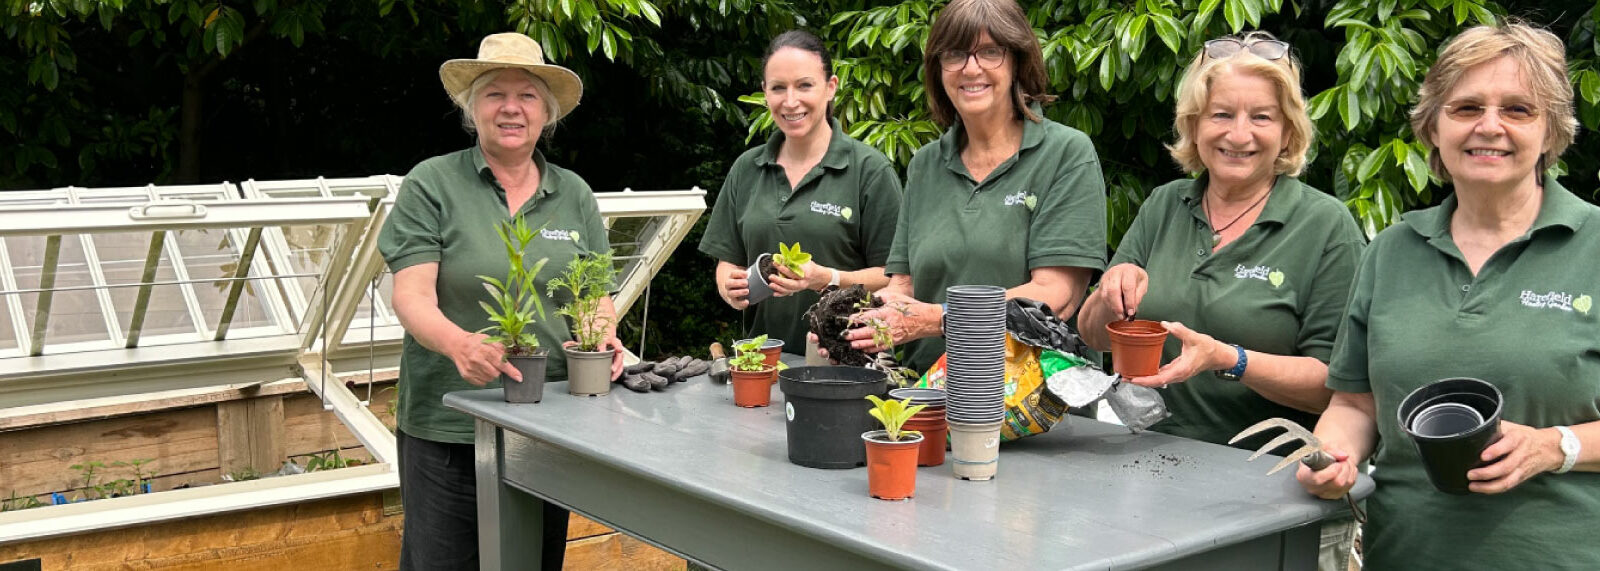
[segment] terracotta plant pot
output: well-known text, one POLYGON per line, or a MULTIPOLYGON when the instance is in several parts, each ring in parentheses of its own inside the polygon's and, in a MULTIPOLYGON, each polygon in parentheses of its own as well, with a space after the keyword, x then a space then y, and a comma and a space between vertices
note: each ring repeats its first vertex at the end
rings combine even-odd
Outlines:
POLYGON ((735 370, 731 371, 735 405, 748 408, 769 406, 771 399, 771 389, 776 378, 776 369, 771 366, 759 371, 751 371, 735 370))
POLYGON ((923 467, 943 465, 945 458, 948 430, 948 426, 945 416, 945 406, 934 407, 930 406, 917 413, 903 425, 903 429, 919 431, 925 436, 920 446, 917 465, 923 467))
POLYGON ((595 352, 579 351, 572 347, 565 348, 568 377, 568 394, 580 396, 600 396, 609 394, 611 387, 611 365, 615 351, 611 350, 595 352))
POLYGON ((918 452, 925 438, 921 435, 907 435, 902 433, 900 441, 890 441, 885 430, 877 430, 861 434, 866 447, 869 493, 873 497, 886 500, 901 500, 913 497, 915 490, 918 452))
POLYGON ((1167 330, 1158 322, 1145 320, 1134 320, 1130 321, 1114 321, 1107 324, 1106 328, 1110 338, 1113 357, 1113 371, 1124 377, 1140 377, 1154 375, 1158 372, 1164 343, 1168 334, 1167 330))
POLYGON ((545 374, 548 352, 542 349, 531 356, 511 356, 506 359, 521 373, 523 381, 517 382, 502 374, 500 379, 504 388, 504 397, 506 402, 515 403, 537 403, 541 401, 545 382, 545 374))

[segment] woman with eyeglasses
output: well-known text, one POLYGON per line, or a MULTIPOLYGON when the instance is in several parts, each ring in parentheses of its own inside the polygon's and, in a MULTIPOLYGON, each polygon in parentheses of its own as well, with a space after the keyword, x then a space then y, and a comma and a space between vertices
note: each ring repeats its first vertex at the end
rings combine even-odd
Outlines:
POLYGON ((715 277, 719 295, 730 307, 744 311, 743 333, 751 336, 763 334, 784 341, 787 352, 802 353, 806 340, 806 328, 802 316, 826 287, 860 285, 874 291, 889 282, 883 271, 900 205, 900 182, 891 163, 881 152, 848 136, 832 116, 832 101, 840 80, 832 74, 832 60, 822 41, 812 33, 794 29, 773 38, 763 61, 763 92, 776 130, 767 143, 740 155, 725 180, 698 249, 716 259, 715 277), (813 256, 798 273, 774 263, 774 273, 764 277, 774 297, 750 304, 748 267, 764 253, 778 253, 779 243, 800 245, 813 256))
POLYGON ((1432 172, 1454 188, 1439 206, 1409 213, 1377 236, 1362 257, 1330 367, 1328 385, 1335 393, 1315 432, 1336 462, 1317 473, 1300 466, 1297 478, 1312 494, 1333 499, 1352 487, 1362 461, 1372 459, 1376 489, 1370 498, 1363 544, 1366 561, 1375 569, 1600 569, 1600 547, 1593 524, 1600 511, 1600 347, 1600 309, 1592 305, 1600 290, 1600 209, 1571 194, 1547 172, 1575 137, 1577 124, 1562 40, 1550 32, 1519 23, 1465 30, 1446 46, 1424 79, 1411 119, 1412 131, 1427 145, 1432 172), (1435 490, 1397 417, 1397 405, 1410 391, 1438 379, 1466 376, 1489 381, 1503 393, 1499 439, 1480 453, 1481 465, 1467 472, 1471 493, 1460 497, 1435 490))
MULTIPOLYGON (((905 197, 886 267, 891 282, 880 294, 891 307, 869 312, 860 317, 883 319, 896 345, 919 339, 908 347, 904 364, 923 372, 944 352, 941 322, 946 287, 971 283, 1007 287, 1007 296, 1037 299, 1065 316, 1076 310, 1093 273, 1105 267, 1105 191, 1098 157, 1087 135, 1043 117, 1041 104, 1056 99, 1050 94, 1041 48, 1021 8, 1012 0, 953 0, 935 17, 923 55, 925 90, 933 119, 948 129, 941 138, 920 148, 908 166, 905 197)), ((869 326, 847 332, 855 349, 882 351, 869 326)))
MULTIPOLYGON (((1221 445, 1258 421, 1281 416, 1311 428, 1328 402, 1327 364, 1364 238, 1348 210, 1339 200, 1298 180, 1313 134, 1299 80, 1300 70, 1287 44, 1262 31, 1241 36, 1210 40, 1188 66, 1176 96, 1175 127, 1178 140, 1167 147, 1178 164, 1192 175, 1156 188, 1142 206, 1095 291, 1089 295, 1078 317, 1083 340, 1096 349, 1109 350, 1107 322, 1135 318, 1162 321, 1170 333, 1163 352, 1164 364, 1155 375, 1124 380, 1161 389, 1171 416, 1151 429, 1221 445)), ((1345 570, 1355 529, 1348 518, 1324 525, 1322 568, 1345 570)), ((1251 450, 1262 446, 1270 435, 1238 443, 1251 450)))

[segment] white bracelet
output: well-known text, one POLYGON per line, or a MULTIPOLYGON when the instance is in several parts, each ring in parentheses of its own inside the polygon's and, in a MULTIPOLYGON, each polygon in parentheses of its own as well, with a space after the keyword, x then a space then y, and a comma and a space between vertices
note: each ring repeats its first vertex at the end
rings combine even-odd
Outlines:
POLYGON ((829 287, 837 286, 840 284, 840 280, 841 274, 837 269, 829 269, 832 273, 829 283, 826 285, 829 287))
POLYGON ((1561 447, 1564 457, 1563 463, 1559 469, 1554 472, 1558 474, 1569 472, 1576 464, 1581 450, 1581 443, 1573 431, 1568 426, 1555 426, 1554 428, 1562 434, 1561 447))

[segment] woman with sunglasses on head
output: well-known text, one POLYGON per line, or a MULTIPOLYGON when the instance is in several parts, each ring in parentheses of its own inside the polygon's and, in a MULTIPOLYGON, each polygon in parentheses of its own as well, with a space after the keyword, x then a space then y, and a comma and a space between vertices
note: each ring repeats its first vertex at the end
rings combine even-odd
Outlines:
POLYGON ((1376 489, 1370 498, 1363 545, 1366 561, 1377 569, 1600 569, 1600 542, 1595 542, 1594 519, 1600 512, 1600 395, 1600 309, 1591 305, 1600 291, 1600 209, 1569 193, 1546 171, 1574 139, 1577 127, 1562 41, 1552 33, 1520 23, 1470 28, 1451 41, 1426 75, 1410 122, 1415 135, 1428 146, 1431 170, 1454 188, 1439 206, 1408 213, 1376 237, 1363 255, 1330 367, 1328 386, 1336 392, 1315 433, 1337 462, 1318 472, 1299 467, 1299 481, 1318 497, 1335 498, 1353 486, 1361 462, 1371 458, 1376 489), (1461 497, 1434 490, 1396 414, 1402 398, 1436 379, 1468 376, 1496 384, 1503 396, 1499 439, 1480 453, 1480 465, 1466 473, 1471 493, 1461 497))
MULTIPOLYGON (((983 283, 1007 288, 1007 296, 1035 299, 1066 316, 1076 310, 1093 273, 1105 267, 1105 192, 1098 158, 1086 134, 1044 118, 1040 104, 1056 98, 1045 93, 1048 83, 1040 46, 1021 8, 1012 0, 953 0, 940 12, 931 26, 923 60, 925 90, 934 119, 949 129, 942 137, 918 150, 907 169, 906 195, 886 268, 892 279, 881 295, 891 307, 867 312, 860 317, 884 320, 895 344, 921 339, 909 347, 904 364, 923 372, 944 352, 941 322, 946 286, 983 283)), ((882 351, 870 326, 847 332, 855 349, 882 351)))
MULTIPOLYGON (((1364 237, 1341 201, 1294 178, 1304 167, 1313 131, 1299 83, 1299 67, 1286 44, 1263 32, 1210 40, 1187 68, 1176 97, 1175 128, 1179 139, 1167 147, 1180 167, 1194 175, 1154 189, 1125 234, 1106 272, 1078 315, 1083 339, 1096 350, 1110 349, 1106 326, 1110 321, 1135 318, 1162 321, 1170 333, 1163 352, 1164 366, 1153 376, 1125 379, 1139 385, 1161 388, 1171 416, 1151 429, 1221 445, 1258 421, 1281 416, 1311 428, 1328 402, 1327 363, 1364 237)), ((1355 528, 1346 518, 1324 526, 1322 568, 1344 570, 1355 528)), ((1238 444, 1253 450, 1267 442, 1265 435, 1238 444)))
POLYGON ((831 73, 831 57, 820 39, 809 32, 793 29, 772 39, 764 60, 762 88, 776 131, 765 145, 749 150, 736 160, 723 185, 698 249, 717 259, 715 276, 719 295, 732 308, 745 311, 744 333, 784 340, 787 352, 802 352, 807 334, 802 314, 820 298, 818 292, 830 286, 864 285, 869 291, 882 288, 889 281, 883 271, 900 205, 900 183, 891 163, 881 152, 846 135, 832 115, 832 101, 840 80, 831 73), (800 245, 813 256, 798 273, 774 263, 775 273, 764 277, 774 296, 751 306, 747 268, 764 253, 776 253, 780 243, 800 245))

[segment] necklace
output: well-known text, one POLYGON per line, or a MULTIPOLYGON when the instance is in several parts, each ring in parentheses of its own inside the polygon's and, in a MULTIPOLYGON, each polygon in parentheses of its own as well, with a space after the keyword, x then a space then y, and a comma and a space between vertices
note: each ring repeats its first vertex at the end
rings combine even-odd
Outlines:
MULTIPOLYGON (((1263 195, 1228 223, 1219 228, 1214 228, 1212 235, 1213 248, 1216 248, 1220 243, 1222 239, 1221 233, 1227 230, 1237 223, 1247 214, 1263 203, 1270 194, 1272 190, 1270 188, 1263 195)), ((1209 208, 1207 204, 1208 201, 1203 196, 1202 203, 1202 208, 1206 215, 1209 223, 1210 219, 1209 208)))

